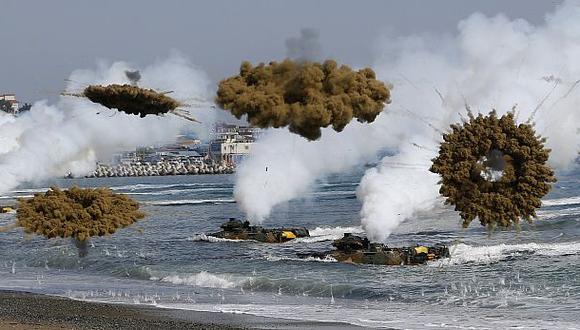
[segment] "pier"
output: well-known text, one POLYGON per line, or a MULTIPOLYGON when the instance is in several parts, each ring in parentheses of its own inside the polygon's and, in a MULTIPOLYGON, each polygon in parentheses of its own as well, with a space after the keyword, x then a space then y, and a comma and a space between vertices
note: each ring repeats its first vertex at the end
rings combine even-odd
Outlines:
POLYGON ((161 161, 156 163, 125 163, 114 165, 98 164, 96 170, 87 176, 88 178, 99 177, 129 177, 152 176, 187 175, 218 174, 233 174, 236 166, 232 163, 221 161, 198 162, 194 163, 187 161, 161 161))

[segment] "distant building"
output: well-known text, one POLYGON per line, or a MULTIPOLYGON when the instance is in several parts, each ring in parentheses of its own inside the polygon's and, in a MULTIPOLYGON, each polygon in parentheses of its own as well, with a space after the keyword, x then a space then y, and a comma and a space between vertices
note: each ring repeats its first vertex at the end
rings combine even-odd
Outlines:
POLYGON ((226 124, 216 124, 214 130, 213 135, 214 135, 209 147, 211 156, 215 159, 225 161, 232 164, 238 163, 249 154, 255 141, 262 132, 259 128, 226 124))
POLYGON ((15 115, 18 114, 20 108, 19 103, 16 98, 15 94, 0 94, 0 99, 0 103, 4 103, 7 105, 7 109, 5 108, 1 109, 6 112, 11 113, 15 115))
POLYGON ((234 164, 238 163, 246 156, 250 153, 253 142, 243 142, 231 141, 227 141, 220 144, 220 158, 225 161, 229 163, 234 164))
POLYGON ((153 164, 161 162, 176 162, 194 164, 199 164, 203 162, 204 157, 197 152, 192 150, 183 150, 179 151, 157 151, 153 153, 146 155, 144 158, 140 159, 140 162, 153 164))
POLYGON ((258 128, 225 124, 217 124, 214 128, 211 139, 208 143, 203 143, 198 139, 180 135, 175 143, 159 146, 146 146, 138 147, 133 151, 124 152, 114 155, 110 164, 120 164, 124 165, 137 164, 177 163, 186 164, 191 164, 214 163, 225 162, 229 165, 236 165, 251 152, 253 144, 262 131, 258 128))

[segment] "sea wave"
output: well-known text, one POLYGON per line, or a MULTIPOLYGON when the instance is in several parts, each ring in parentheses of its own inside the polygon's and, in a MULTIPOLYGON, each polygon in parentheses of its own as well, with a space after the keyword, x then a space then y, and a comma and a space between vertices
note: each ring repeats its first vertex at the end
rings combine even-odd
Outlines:
POLYGON ((580 207, 573 207, 569 208, 566 208, 554 210, 539 210, 537 213, 539 219, 544 220, 545 220, 564 217, 569 216, 580 215, 580 207))
MULTIPOLYGON (((234 276, 226 274, 214 274, 204 271, 196 274, 182 275, 171 275, 163 277, 159 280, 162 282, 170 283, 174 284, 200 287, 228 289, 236 287, 242 284, 249 279, 244 277, 240 278, 235 278, 234 276)), ((158 279, 152 276, 151 280, 156 280, 158 279)))
POLYGON ((42 188, 37 188, 21 189, 10 191, 13 193, 17 194, 36 193, 48 191, 49 187, 40 187, 42 188))
POLYGON ((430 263, 430 265, 435 266, 453 265, 471 263, 479 263, 486 264, 498 262, 503 260, 521 255, 560 256, 573 255, 580 254, 580 242, 568 242, 564 243, 535 243, 513 244, 503 244, 487 246, 474 246, 461 243, 450 247, 451 258, 438 260, 430 263))
POLYGON ((13 200, 20 198, 31 198, 35 196, 33 195, 10 195, 8 196, 0 196, 0 199, 6 199, 4 200, 15 199, 13 200))
POLYGON ((323 182, 318 184, 319 186, 330 187, 344 186, 347 187, 357 186, 359 185, 358 182, 346 182, 328 183, 323 182))
POLYGON ((116 190, 127 190, 131 191, 140 190, 146 190, 179 188, 202 187, 220 187, 227 188, 227 187, 231 188, 232 186, 231 184, 217 183, 177 183, 173 184, 138 184, 118 186, 113 186, 109 189, 116 190))
POLYGON ((327 256, 323 258, 312 257, 312 256, 304 258, 293 257, 279 256, 275 256, 269 255, 265 257, 266 260, 275 262, 280 261, 295 261, 316 262, 333 263, 337 262, 337 260, 331 256, 327 256))
POLYGON ((144 203, 146 204, 160 206, 171 206, 186 205, 209 204, 220 204, 235 203, 235 199, 188 199, 184 200, 171 200, 149 201, 144 203))
POLYGON ((336 227, 316 227, 315 229, 309 230, 310 237, 298 238, 292 242, 306 243, 310 243, 326 241, 338 239, 344 236, 344 233, 355 233, 353 234, 365 233, 361 226, 351 227, 344 227, 338 226, 336 227))
POLYGON ((128 191, 127 194, 132 195, 145 195, 145 196, 149 195, 153 196, 168 195, 176 195, 191 192, 200 192, 217 191, 221 191, 228 192, 232 190, 230 188, 209 187, 211 188, 182 189, 173 189, 153 191, 143 192, 128 191))
POLYGON ((351 195, 355 196, 356 195, 356 191, 352 190, 332 190, 328 191, 316 191, 311 193, 310 195, 315 196, 332 196, 339 195, 337 196, 344 195, 351 195))
POLYGON ((580 196, 576 196, 572 197, 554 199, 551 199, 542 201, 543 206, 552 206, 569 205, 580 204, 580 196))
POLYGON ((241 240, 231 239, 212 237, 214 236, 209 236, 205 234, 196 234, 192 237, 187 238, 187 240, 194 241, 198 241, 213 242, 211 243, 218 242, 241 242, 245 240, 241 240))

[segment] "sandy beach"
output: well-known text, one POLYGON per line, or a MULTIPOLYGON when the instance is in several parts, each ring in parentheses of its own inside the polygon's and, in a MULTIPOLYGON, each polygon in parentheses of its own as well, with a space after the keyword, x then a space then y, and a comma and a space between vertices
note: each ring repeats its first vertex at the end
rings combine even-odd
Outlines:
POLYGON ((215 329, 353 329, 358 327, 339 323, 321 323, 296 321, 259 317, 255 316, 167 309, 162 309, 151 306, 125 305, 78 301, 66 298, 14 291, 0 291, 0 329, 39 329, 43 330, 68 329, 215 329))

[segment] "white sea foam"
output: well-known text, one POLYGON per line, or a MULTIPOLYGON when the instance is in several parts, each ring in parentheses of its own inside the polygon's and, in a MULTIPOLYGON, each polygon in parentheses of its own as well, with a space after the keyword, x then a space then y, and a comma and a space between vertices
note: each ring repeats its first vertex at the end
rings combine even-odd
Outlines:
POLYGON ((111 187, 112 190, 128 190, 132 191, 134 190, 157 189, 165 189, 179 187, 203 187, 220 186, 224 185, 221 183, 177 183, 173 184, 135 184, 131 185, 115 186, 111 187))
POLYGON ((310 195, 315 196, 323 196, 342 195, 352 195, 353 197, 356 195, 356 191, 352 190, 353 191, 345 190, 333 190, 331 191, 319 191, 311 193, 310 194, 310 195))
POLYGON ((215 187, 211 188, 205 188, 183 189, 172 189, 162 190, 147 192, 140 192, 130 191, 126 194, 133 195, 143 195, 147 196, 148 195, 152 196, 167 195, 176 195, 191 192, 195 192, 220 191, 231 191, 231 188, 220 188, 215 187))
POLYGON ((337 262, 337 260, 331 256, 327 256, 323 258, 314 257, 310 256, 305 258, 278 256, 269 255, 265 257, 267 261, 277 262, 278 261, 293 261, 314 262, 319 262, 332 263, 337 262))
POLYGON ((573 208, 568 208, 556 210, 541 210, 537 212, 538 218, 542 220, 545 220, 557 218, 565 216, 576 215, 580 215, 580 207, 571 207, 573 208))
POLYGON ((153 205, 161 206, 182 205, 208 204, 216 204, 235 203, 235 199, 188 199, 184 200, 168 200, 154 201, 146 202, 146 204, 153 205))
POLYGON ((43 188, 38 188, 20 189, 11 191, 11 192, 16 194, 27 193, 32 193, 43 192, 49 189, 49 187, 45 187, 43 188))
POLYGON ((330 187, 343 186, 354 186, 354 187, 358 186, 358 183, 354 182, 340 182, 332 183, 326 182, 322 182, 317 184, 320 186, 330 187))
POLYGON ((173 283, 173 284, 194 286, 198 287, 219 288, 227 289, 236 287, 245 282, 248 278, 234 278, 233 276, 225 274, 213 274, 205 271, 199 272, 201 273, 186 275, 172 275, 166 276, 160 279, 161 282, 173 283))
POLYGON ((340 226, 336 227, 316 227, 315 229, 309 230, 310 237, 298 238, 292 242, 309 243, 325 241, 334 240, 343 237, 344 233, 352 233, 356 234, 365 232, 360 226, 350 227, 342 227, 340 226))
POLYGON ((214 236, 209 236, 205 234, 196 234, 192 237, 187 238, 187 240, 194 241, 200 241, 213 242, 211 243, 218 242, 241 242, 245 240, 241 240, 231 239, 212 237, 214 236))
POLYGON ((551 199, 542 201, 543 206, 552 206, 569 205, 580 204, 580 196, 574 196, 574 197, 551 199))
POLYGON ((580 242, 566 242, 564 243, 536 243, 514 244, 503 244, 487 246, 473 246, 461 243, 450 247, 451 258, 447 259, 441 259, 429 264, 433 266, 452 265, 470 263, 482 263, 484 264, 497 262, 519 254, 531 254, 543 256, 560 256, 576 254, 580 254, 580 242))
POLYGON ((26 198, 30 198, 34 196, 32 195, 18 195, 14 196, 0 196, 0 199, 9 199, 26 198))

